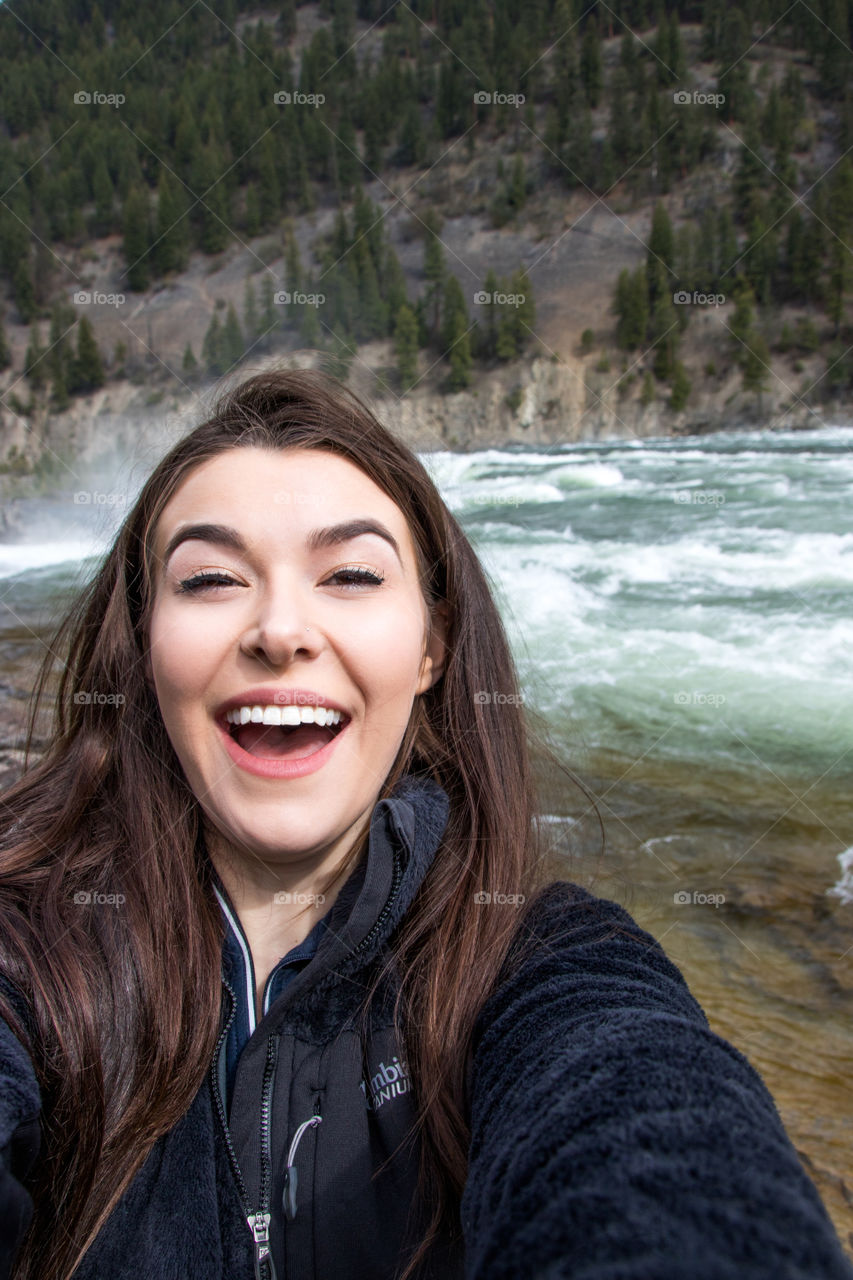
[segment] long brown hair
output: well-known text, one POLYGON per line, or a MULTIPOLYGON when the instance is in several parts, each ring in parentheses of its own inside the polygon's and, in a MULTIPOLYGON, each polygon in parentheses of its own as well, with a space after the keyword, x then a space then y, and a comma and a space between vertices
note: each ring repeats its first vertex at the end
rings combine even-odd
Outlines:
POLYGON ((159 513, 187 476, 201 463, 235 447, 324 449, 350 460, 394 500, 410 524, 427 605, 446 602, 448 659, 442 679, 418 699, 382 796, 406 773, 429 775, 449 793, 450 819, 436 858, 392 943, 401 988, 397 1006, 420 1115, 422 1193, 432 1221, 404 1276, 412 1274, 441 1227, 458 1236, 458 1207, 467 1172, 466 1067, 476 1015, 493 989, 527 910, 554 872, 539 840, 528 727, 504 627, 477 557, 417 456, 385 429, 356 395, 325 375, 305 370, 261 373, 220 394, 208 419, 177 443, 153 470, 91 583, 82 591, 50 643, 31 704, 26 746, 27 768, 0 801, 0 970, 24 996, 28 1016, 21 1020, 0 987, 0 1010, 31 1055, 42 1095, 42 1148, 30 1182, 35 1212, 14 1267, 15 1280, 68 1280, 155 1142, 177 1124, 206 1078, 219 1027, 224 928, 201 835, 201 812, 174 752, 143 669, 146 627, 152 601, 152 540, 159 513), (39 708, 47 697, 56 662, 60 667, 49 746, 37 764, 29 760, 39 708), (523 909, 471 909, 479 891, 527 897, 523 909), (80 910, 86 894, 124 895, 115 910, 80 910))

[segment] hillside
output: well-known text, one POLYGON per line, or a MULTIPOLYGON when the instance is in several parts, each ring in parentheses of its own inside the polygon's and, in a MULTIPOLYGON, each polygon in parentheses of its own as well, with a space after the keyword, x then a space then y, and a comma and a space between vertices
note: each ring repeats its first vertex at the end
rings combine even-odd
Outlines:
POLYGON ((711 429, 746 419, 769 426, 806 426, 824 417, 846 421, 853 398, 850 296, 853 195, 850 3, 834 0, 820 16, 803 6, 694 4, 573 6, 568 0, 461 4, 287 3, 262 9, 234 0, 185 8, 173 0, 137 7, 124 0, 23 0, 0 14, 0 442, 5 473, 49 483, 66 455, 114 448, 122 431, 158 432, 165 414, 191 416, 211 379, 305 351, 375 399, 419 447, 470 447, 507 440, 538 441, 711 429))

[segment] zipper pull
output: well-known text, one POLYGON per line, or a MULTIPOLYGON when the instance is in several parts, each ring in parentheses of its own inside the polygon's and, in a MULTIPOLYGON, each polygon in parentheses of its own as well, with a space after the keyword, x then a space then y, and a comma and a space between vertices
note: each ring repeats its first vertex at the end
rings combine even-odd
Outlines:
POLYGON ((304 1132, 310 1127, 314 1127, 323 1121, 321 1115, 315 1114, 299 1126, 290 1147, 284 1177, 282 1204, 286 1217, 290 1222, 294 1219, 296 1212, 296 1193, 298 1181, 297 1170, 294 1163, 297 1146, 304 1132))
POLYGON ((276 1280, 275 1271, 269 1246, 269 1227, 271 1219, 271 1213, 253 1213, 248 1216, 247 1220, 254 1237, 255 1247, 255 1272, 256 1280, 276 1280))

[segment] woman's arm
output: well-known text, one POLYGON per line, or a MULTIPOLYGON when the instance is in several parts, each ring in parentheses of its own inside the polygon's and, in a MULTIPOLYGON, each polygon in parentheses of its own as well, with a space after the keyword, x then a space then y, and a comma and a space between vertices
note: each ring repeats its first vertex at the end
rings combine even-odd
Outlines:
POLYGON ((681 975, 659 946, 619 905, 559 881, 529 924, 539 941, 520 969, 485 1005, 478 1022, 472 1071, 470 1164, 462 1205, 467 1280, 778 1280, 853 1280, 853 1272, 816 1189, 802 1168, 770 1095, 757 1072, 740 1052, 713 1032, 681 975))
POLYGON ((39 1117, 41 1104, 40 1093, 30 1058, 5 1021, 0 1017, 0 1280, 8 1280, 17 1248, 30 1222, 33 1209, 32 1198, 22 1183, 38 1154, 40 1143, 39 1117))

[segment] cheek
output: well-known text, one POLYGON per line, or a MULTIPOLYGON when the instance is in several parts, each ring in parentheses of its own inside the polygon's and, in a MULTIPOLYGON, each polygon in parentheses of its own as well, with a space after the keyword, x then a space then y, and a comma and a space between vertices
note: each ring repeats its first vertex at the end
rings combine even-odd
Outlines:
POLYGON ((357 667, 363 679, 363 687, 375 692, 384 690, 386 697, 403 692, 411 692, 418 678, 425 645, 425 625, 413 609, 408 609, 402 618, 398 609, 365 621, 365 626, 350 631, 345 646, 353 667, 357 667))
POLYGON ((177 702, 198 696, 207 686, 210 673, 218 660, 221 648, 216 629, 210 624, 210 619, 192 618, 185 615, 178 619, 171 617, 168 610, 162 610, 153 614, 149 635, 149 663, 160 701, 177 702))

